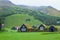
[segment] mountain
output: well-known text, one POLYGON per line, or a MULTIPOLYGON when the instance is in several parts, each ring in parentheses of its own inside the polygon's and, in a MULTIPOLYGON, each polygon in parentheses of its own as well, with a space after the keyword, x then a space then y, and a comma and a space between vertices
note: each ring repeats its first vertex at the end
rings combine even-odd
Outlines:
POLYGON ((13 6, 14 5, 11 1, 7 0, 0 0, 0 7, 3 6, 13 6))
MULTIPOLYGON (((40 21, 44 24, 49 25, 53 25, 51 24, 56 25, 60 25, 60 21, 60 17, 54 17, 59 15, 59 13, 56 14, 56 10, 58 13, 59 11, 51 7, 38 7, 32 6, 34 7, 30 6, 20 5, 15 5, 8 0, 0 0, 0 17, 4 17, 5 18, 12 15, 17 14, 28 14, 29 16, 33 16, 35 20, 39 20, 40 21), (51 10, 53 10, 53 13, 51 13, 51 10), (44 11, 42 10, 47 9, 44 11), (49 14, 49 15, 46 14, 50 13, 49 14), (55 10, 55 14, 54 12, 55 10), (58 21, 59 23, 57 23, 58 21), (49 10, 48 11, 48 9, 49 9, 49 10), (43 11, 43 12, 42 13, 42 11, 43 11), (46 12, 47 11, 49 12, 46 12), (53 15, 52 16, 52 14, 53 14, 53 15)), ((6 21, 2 22, 3 23, 6 21)), ((3 18, 2 20, 4 20, 3 18)), ((14 16, 14 18, 15 18, 15 17, 14 16)), ((17 18, 18 18, 18 17, 17 16, 17 18)), ((7 20, 7 19, 6 18, 6 20, 7 20)), ((35 24, 35 23, 34 22, 34 24, 35 24)))
POLYGON ((34 8, 48 15, 60 17, 60 11, 50 6, 42 6, 34 8))
POLYGON ((21 8, 25 8, 33 10, 33 9, 44 13, 45 14, 52 16, 55 16, 60 17, 60 11, 50 6, 42 6, 38 7, 32 6, 20 5, 16 5, 11 2, 12 1, 6 0, 0 0, 0 6, 0 10, 4 9, 2 8, 1 7, 4 7, 8 8, 6 6, 10 7, 15 5, 16 6, 21 8))
POLYGON ((60 10, 56 10, 58 9, 51 7, 53 6, 42 6, 38 7, 34 6, 30 6, 20 5, 18 7, 26 8, 30 9, 34 10, 32 9, 39 11, 43 13, 51 16, 55 16, 60 17, 60 10))
POLYGON ((11 10, 14 9, 12 7, 16 5, 11 2, 12 1, 6 0, 0 0, 0 16, 8 14, 11 14, 11 10))

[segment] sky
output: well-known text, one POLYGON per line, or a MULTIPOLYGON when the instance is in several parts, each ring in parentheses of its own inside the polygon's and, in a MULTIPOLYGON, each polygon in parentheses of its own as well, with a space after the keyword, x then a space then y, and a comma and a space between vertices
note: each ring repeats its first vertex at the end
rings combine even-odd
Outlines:
POLYGON ((21 5, 34 6, 51 6, 59 10, 60 10, 60 0, 10 0, 11 2, 17 5, 21 5))

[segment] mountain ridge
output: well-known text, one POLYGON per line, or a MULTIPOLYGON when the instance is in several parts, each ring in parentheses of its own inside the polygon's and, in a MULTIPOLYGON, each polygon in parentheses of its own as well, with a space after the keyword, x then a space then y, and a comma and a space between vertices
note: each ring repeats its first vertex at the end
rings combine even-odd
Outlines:
POLYGON ((18 6, 23 7, 25 8, 37 10, 44 13, 48 15, 60 17, 60 10, 58 10, 51 6, 42 6, 38 7, 34 6, 30 6, 20 5, 18 6))
POLYGON ((16 5, 11 2, 12 1, 7 0, 0 0, 0 6, 13 6, 16 5))
POLYGON ((44 13, 48 15, 60 17, 60 10, 58 10, 54 8, 51 6, 41 6, 39 7, 33 6, 21 5, 16 5, 11 2, 12 1, 6 0, 0 0, 0 7, 10 6, 8 7, 12 6, 16 6, 22 8, 20 7, 24 8, 33 10, 33 9, 44 13))
POLYGON ((34 17, 36 19, 47 25, 51 25, 52 23, 53 25, 60 25, 60 16, 59 16, 60 12, 54 8, 50 6, 36 7, 35 6, 16 5, 14 6, 13 3, 8 0, 5 1, 3 0, 2 2, 0 1, 1 2, 0 6, 2 6, 2 7, 0 7, 0 17, 7 17, 7 16, 10 16, 15 14, 27 14, 34 17), (41 12, 41 10, 44 12, 41 12), (3 4, 3 6, 1 4, 3 4), (48 11, 48 13, 46 11, 48 11), (56 23, 59 22, 59 23, 56 23), (4 3, 4 2, 6 2, 4 3), (49 15, 48 14, 49 13, 49 15), (2 3, 3 2, 3 3, 2 3), (13 5, 13 6, 12 5, 13 5), (40 9, 41 8, 41 9, 40 9), (46 12, 46 13, 45 13, 46 12), (56 13, 57 13, 57 14, 56 13))

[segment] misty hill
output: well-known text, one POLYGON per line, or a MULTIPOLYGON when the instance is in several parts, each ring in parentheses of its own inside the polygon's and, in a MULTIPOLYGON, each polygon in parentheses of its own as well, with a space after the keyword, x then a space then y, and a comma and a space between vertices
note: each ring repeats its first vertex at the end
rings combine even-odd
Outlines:
POLYGON ((0 0, 0 16, 5 15, 6 14, 10 14, 12 7, 15 6, 11 1, 7 0, 0 0), (9 12, 10 13, 8 13, 8 12, 9 12))
POLYGON ((0 0, 0 7, 3 6, 13 6, 14 4, 8 0, 0 0))
MULTIPOLYGON (((35 7, 36 6, 16 5, 11 2, 11 1, 8 0, 0 0, 0 10, 1 12, 7 8, 9 8, 9 11, 11 7, 14 6, 14 5, 21 8, 30 9, 32 10, 34 9, 34 10, 36 10, 44 13, 48 15, 51 15, 51 16, 57 16, 60 17, 60 11, 50 6, 40 6, 40 7, 35 7), (5 9, 4 8, 5 8, 5 9)), ((7 9, 8 10, 8 9, 7 9)))
POLYGON ((51 6, 42 6, 38 7, 34 6, 31 6, 19 5, 19 7, 24 7, 25 8, 37 10, 44 13, 48 15, 60 17, 60 10, 58 10, 54 8, 51 6))
POLYGON ((12 6, 14 6, 14 5, 21 8, 29 9, 33 10, 33 9, 44 13, 45 14, 53 16, 57 16, 60 17, 60 11, 50 6, 42 6, 38 7, 32 6, 20 5, 16 5, 11 2, 12 1, 6 0, 0 0, 0 10, 1 12, 6 9, 8 10, 8 7, 11 12, 10 8, 11 9, 13 9, 12 6))
POLYGON ((56 16, 60 17, 60 11, 50 6, 39 6, 41 7, 36 7, 34 8, 48 15, 55 16, 56 16))
MULTIPOLYGON (((6 5, 5 7, 5 5, 1 8, 0 9, 0 17, 4 17, 5 18, 12 15, 19 14, 28 14, 29 16, 33 16, 34 18, 34 19, 38 20, 44 24, 49 25, 53 25, 51 24, 56 25, 60 25, 60 17, 56 17, 58 16, 54 17, 56 16, 47 15, 47 13, 41 12, 39 8, 41 7, 33 7, 21 5, 17 6, 18 5, 12 6, 8 5, 10 6, 6 5), (39 9, 39 10, 38 11, 38 9, 39 9)), ((6 0, 7 5, 9 3, 12 5, 10 1, 6 0)), ((2 1, 6 2, 4 0, 2 1)), ((1 1, 0 0, 0 2, 1 2, 1 1)), ((54 15, 55 15, 55 14, 54 13, 54 15)), ((15 18, 15 17, 14 16, 14 18, 15 18)), ((2 18, 2 20, 3 20, 3 19, 2 18)), ((7 20, 7 19, 6 18, 6 20, 7 20)), ((4 22, 5 22, 5 21, 4 20, 4 22)))

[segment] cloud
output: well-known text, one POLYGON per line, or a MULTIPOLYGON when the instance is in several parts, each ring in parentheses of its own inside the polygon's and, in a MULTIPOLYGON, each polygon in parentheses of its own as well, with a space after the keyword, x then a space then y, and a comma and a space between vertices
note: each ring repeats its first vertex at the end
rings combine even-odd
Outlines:
POLYGON ((15 4, 19 5, 23 5, 36 6, 53 6, 55 8, 60 10, 60 5, 59 7, 60 3, 60 0, 9 0, 11 1, 15 4))

